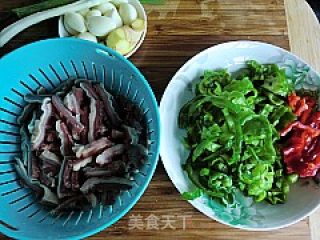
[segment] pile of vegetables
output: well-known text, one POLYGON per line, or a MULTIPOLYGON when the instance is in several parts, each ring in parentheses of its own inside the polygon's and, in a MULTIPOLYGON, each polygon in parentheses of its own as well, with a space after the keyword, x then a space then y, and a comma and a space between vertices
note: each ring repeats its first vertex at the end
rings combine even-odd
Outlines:
POLYGON ((255 61, 248 61, 245 68, 231 76, 226 70, 206 71, 195 89, 195 97, 183 106, 180 112, 178 121, 179 127, 185 129, 187 133, 183 143, 191 152, 183 167, 190 179, 196 187, 193 191, 184 193, 183 197, 189 201, 205 194, 225 204, 233 203, 235 189, 240 189, 245 195, 253 198, 255 202, 267 201, 272 204, 285 203, 291 184, 297 181, 299 175, 295 173, 290 174, 286 172, 280 148, 280 131, 297 118, 287 103, 287 97, 293 90, 293 85, 286 77, 284 71, 274 64, 259 64, 255 61))
MULTIPOLYGON (((320 164, 320 112, 316 110, 316 98, 312 96, 298 96, 294 93, 288 97, 289 104, 297 117, 297 121, 294 121, 283 130, 282 129, 281 135, 285 141, 283 148, 282 148, 284 159, 288 173, 298 173, 300 177, 313 177, 319 174, 320 164)), ((320 175, 316 176, 319 180, 320 175)))
POLYGON ((21 145, 22 155, 15 164, 17 172, 21 179, 23 184, 33 189, 40 203, 54 208, 52 212, 56 213, 73 209, 80 209, 84 210, 100 204, 112 204, 121 190, 129 190, 132 186, 133 175, 144 162, 147 156, 147 142, 145 130, 145 123, 140 109, 121 96, 114 97, 108 92, 99 83, 86 80, 78 80, 70 79, 59 86, 51 92, 40 89, 37 95, 27 95, 24 100, 28 103, 18 121, 21 126, 21 145))
POLYGON ((64 21, 63 21, 65 29, 73 36, 75 36, 81 39, 102 43, 124 55, 128 54, 136 46, 140 39, 145 28, 145 23, 143 19, 139 18, 136 8, 126 0, 112 0, 111 2, 107 1, 91 9, 85 9, 79 12, 72 12, 64 14, 64 21))

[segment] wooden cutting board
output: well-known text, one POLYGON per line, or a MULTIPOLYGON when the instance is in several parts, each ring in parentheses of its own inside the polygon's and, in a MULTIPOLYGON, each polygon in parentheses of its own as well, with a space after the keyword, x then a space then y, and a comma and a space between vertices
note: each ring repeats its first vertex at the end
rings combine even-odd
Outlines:
MULTIPOLYGON (((167 84, 171 78, 184 62, 200 51, 208 47, 222 42, 243 39, 258 40, 268 42, 289 49, 289 41, 284 2, 283 0, 244 0, 240 1, 236 0, 208 0, 204 1, 188 0, 167 0, 165 5, 157 6, 145 6, 149 13, 148 36, 140 51, 131 59, 142 71, 149 81, 159 100, 167 84)), ((220 240, 227 240, 246 239, 250 240, 263 239, 273 239, 310 240, 310 233, 307 219, 288 228, 271 232, 249 232, 227 227, 208 218, 196 210, 188 203, 180 199, 179 195, 164 171, 162 163, 160 162, 156 173, 146 192, 134 209, 115 225, 90 239, 104 239, 112 236, 112 239, 163 239, 167 238, 174 239, 197 239, 204 238, 220 240), (164 226, 168 220, 166 215, 170 216, 175 229, 164 226), (152 229, 152 218, 156 222, 159 229, 152 229), (187 217, 186 225, 184 230, 182 218, 187 217)))
MULTIPOLYGON (((167 0, 165 5, 145 5, 149 18, 147 38, 141 48, 131 59, 140 69, 147 78, 159 101, 167 84, 175 73, 187 60, 200 51, 210 46, 223 42, 242 39, 265 41, 288 49, 290 48, 284 0, 167 0)), ((278 240, 282 239, 299 240, 310 240, 311 236, 307 220, 302 221, 288 228, 271 232, 249 232, 231 228, 211 220, 196 210, 188 203, 182 200, 164 170, 163 166, 160 161, 156 172, 146 192, 134 208, 121 220, 106 230, 90 238, 93 239, 163 239, 167 238, 174 239, 196 239, 205 238, 219 240, 234 240, 239 239, 254 240, 258 239, 267 240, 278 240)), ((0 49, 0 56, 27 43, 37 40, 57 36, 57 19, 44 22, 27 30, 18 36, 4 48, 0 49)), ((0 0, 0 11, 32 2, 31 0, 18 0, 12 1, 0 0)), ((304 0, 286 0, 287 3, 293 2, 297 3, 304 0)), ((293 42, 296 38, 291 36, 291 46, 295 49, 293 42)), ((299 53, 306 51, 308 54, 311 50, 307 47, 299 53)), ((295 26, 296 22, 293 18, 291 26, 295 26)), ((312 240, 319 240, 319 237, 312 240)))

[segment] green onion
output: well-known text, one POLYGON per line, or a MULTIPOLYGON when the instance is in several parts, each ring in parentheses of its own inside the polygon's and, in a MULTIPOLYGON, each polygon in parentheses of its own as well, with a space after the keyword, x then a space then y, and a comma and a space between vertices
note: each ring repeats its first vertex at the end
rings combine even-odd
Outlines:
POLYGON ((33 14, 37 12, 39 12, 53 8, 59 7, 64 5, 72 3, 78 1, 76 0, 45 0, 47 1, 42 1, 42 2, 31 5, 18 8, 12 9, 12 12, 16 14, 19 18, 22 18, 33 14))

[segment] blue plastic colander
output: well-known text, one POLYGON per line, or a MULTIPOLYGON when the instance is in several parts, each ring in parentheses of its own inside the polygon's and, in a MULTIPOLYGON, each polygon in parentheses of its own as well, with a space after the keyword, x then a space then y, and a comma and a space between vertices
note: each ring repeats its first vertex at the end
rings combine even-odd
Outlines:
POLYGON ((159 148, 159 137, 160 131, 159 116, 157 103, 150 87, 144 77, 133 64, 115 52, 101 45, 81 40, 67 38, 41 41, 28 45, 9 54, 0 60, 0 198, 0 232, 6 235, 18 239, 76 239, 83 238, 96 233, 113 224, 129 211, 142 195, 151 179, 157 164, 159 148), (34 93, 38 87, 43 87, 50 90, 70 77, 86 78, 91 80, 104 82, 106 89, 116 94, 120 93, 140 106, 147 120, 148 136, 148 160, 134 178, 134 185, 131 190, 122 192, 112 206, 99 206, 89 211, 74 211, 56 216, 50 215, 48 211, 38 204, 31 190, 20 185, 13 164, 15 155, 21 155, 20 144, 19 127, 17 119, 25 103, 23 99, 24 95, 34 93))

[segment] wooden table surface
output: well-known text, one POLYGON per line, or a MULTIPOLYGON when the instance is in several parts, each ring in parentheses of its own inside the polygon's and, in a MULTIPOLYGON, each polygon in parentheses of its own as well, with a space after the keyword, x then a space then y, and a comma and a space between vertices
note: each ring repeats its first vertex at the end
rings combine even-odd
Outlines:
MULTIPOLYGON (((304 53, 305 48, 296 46, 293 42, 298 36, 290 36, 291 42, 289 42, 288 28, 284 0, 167 0, 165 5, 146 5, 149 19, 147 36, 145 42, 139 50, 131 59, 147 78, 159 101, 166 86, 174 74, 187 60, 200 51, 210 46, 223 42, 242 39, 263 41, 274 44, 287 49, 294 46, 296 53, 304 53)), ((106 230, 89 239, 162 239, 166 238, 177 239, 201 239, 231 240, 242 239, 251 240, 260 239, 265 240, 269 239, 276 240, 284 239, 297 240, 311 240, 311 235, 307 219, 285 229, 269 232, 249 232, 231 228, 209 219, 197 211, 188 203, 182 200, 164 170, 161 160, 151 183, 142 198, 128 214, 118 222, 106 230)), ((23 32, 7 45, 0 50, 0 56, 33 41, 57 36, 57 19, 52 19, 39 24, 23 32)), ((17 6, 34 2, 33 0, 18 0, 12 1, 0 0, 0 11, 17 6)), ((285 0, 292 18, 292 3, 300 4, 302 0, 285 0)), ((306 57, 311 63, 316 64, 315 57, 306 57)), ((291 25, 295 26, 294 19, 288 19, 291 25)))

